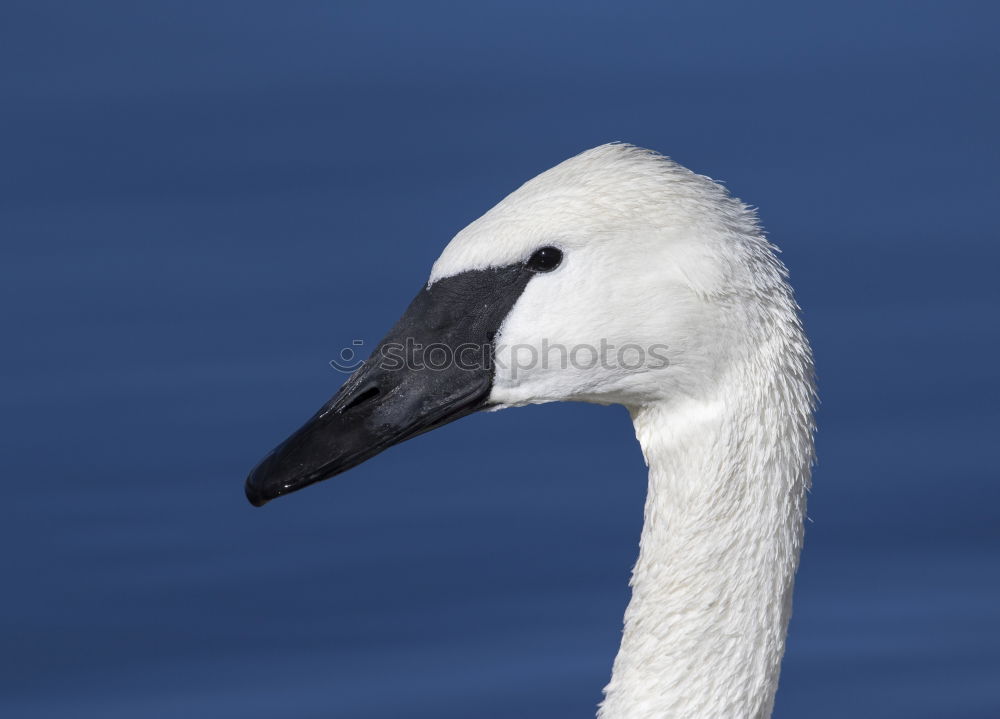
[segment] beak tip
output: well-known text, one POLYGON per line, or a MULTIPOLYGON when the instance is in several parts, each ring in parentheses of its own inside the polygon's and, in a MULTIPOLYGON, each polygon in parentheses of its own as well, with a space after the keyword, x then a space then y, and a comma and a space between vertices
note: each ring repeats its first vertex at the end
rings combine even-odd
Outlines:
POLYGON ((247 478, 245 485, 245 493, 248 501, 255 507, 260 507, 267 503, 271 498, 262 491, 254 481, 256 472, 256 468, 247 478))
POLYGON ((261 507, 265 505, 269 500, 258 495, 256 495, 252 489, 248 487, 246 493, 247 498, 251 505, 255 507, 261 507))

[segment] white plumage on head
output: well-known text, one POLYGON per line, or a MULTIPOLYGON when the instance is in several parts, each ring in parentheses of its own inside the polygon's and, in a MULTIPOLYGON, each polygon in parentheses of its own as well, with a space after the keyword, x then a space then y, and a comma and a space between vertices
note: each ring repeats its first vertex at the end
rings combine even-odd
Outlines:
POLYGON ((777 684, 800 546, 812 454, 813 363, 785 270, 751 210, 715 182, 653 152, 625 144, 608 144, 583 152, 527 182, 455 236, 433 267, 430 283, 462 272, 523 262, 541 247, 554 246, 565 254, 560 268, 529 283, 497 333, 497 367, 490 400, 498 408, 563 399, 627 405, 650 470, 645 520, 622 643, 600 712, 602 719, 769 717, 777 684), (554 347, 617 347, 661 348, 665 363, 626 369, 615 361, 582 368, 558 356, 546 365, 540 358, 554 347))

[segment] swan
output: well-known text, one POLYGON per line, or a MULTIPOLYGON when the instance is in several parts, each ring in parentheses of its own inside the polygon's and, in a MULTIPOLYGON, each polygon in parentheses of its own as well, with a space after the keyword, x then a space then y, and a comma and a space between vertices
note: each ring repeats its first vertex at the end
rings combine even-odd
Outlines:
POLYGON ((390 446, 471 413, 553 401, 580 401, 626 406, 648 468, 648 494, 621 642, 597 715, 600 719, 765 718, 771 716, 785 642, 813 457, 815 395, 812 356, 786 272, 752 210, 711 179, 692 172, 656 152, 614 142, 581 153, 530 180, 452 238, 432 268, 428 282, 370 357, 308 422, 267 456, 247 477, 246 495, 255 506, 352 468, 390 446))

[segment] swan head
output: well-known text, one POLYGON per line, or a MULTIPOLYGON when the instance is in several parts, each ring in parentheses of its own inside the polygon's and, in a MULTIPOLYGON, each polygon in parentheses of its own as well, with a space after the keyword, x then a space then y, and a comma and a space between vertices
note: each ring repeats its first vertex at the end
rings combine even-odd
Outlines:
POLYGON ((317 414, 262 461, 246 481, 247 497, 256 505, 347 470, 390 446, 475 411, 551 401, 586 401, 635 407, 680 396, 708 396, 754 340, 753 328, 767 323, 771 303, 788 300, 782 267, 759 229, 754 213, 718 184, 650 151, 623 144, 609 144, 583 152, 530 180, 455 236, 432 267, 428 282, 378 348, 317 414))

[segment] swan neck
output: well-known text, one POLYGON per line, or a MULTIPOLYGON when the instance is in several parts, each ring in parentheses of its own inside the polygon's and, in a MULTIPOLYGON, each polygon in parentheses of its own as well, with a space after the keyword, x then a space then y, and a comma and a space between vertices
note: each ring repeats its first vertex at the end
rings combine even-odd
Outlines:
POLYGON ((771 715, 791 608, 792 587, 802 540, 802 525, 812 452, 812 433, 808 382, 785 389, 764 383, 741 391, 734 387, 709 400, 682 400, 632 410, 634 426, 650 471, 639 556, 631 580, 633 594, 626 613, 622 643, 599 715, 600 719, 686 718, 719 716, 765 719, 771 715))

